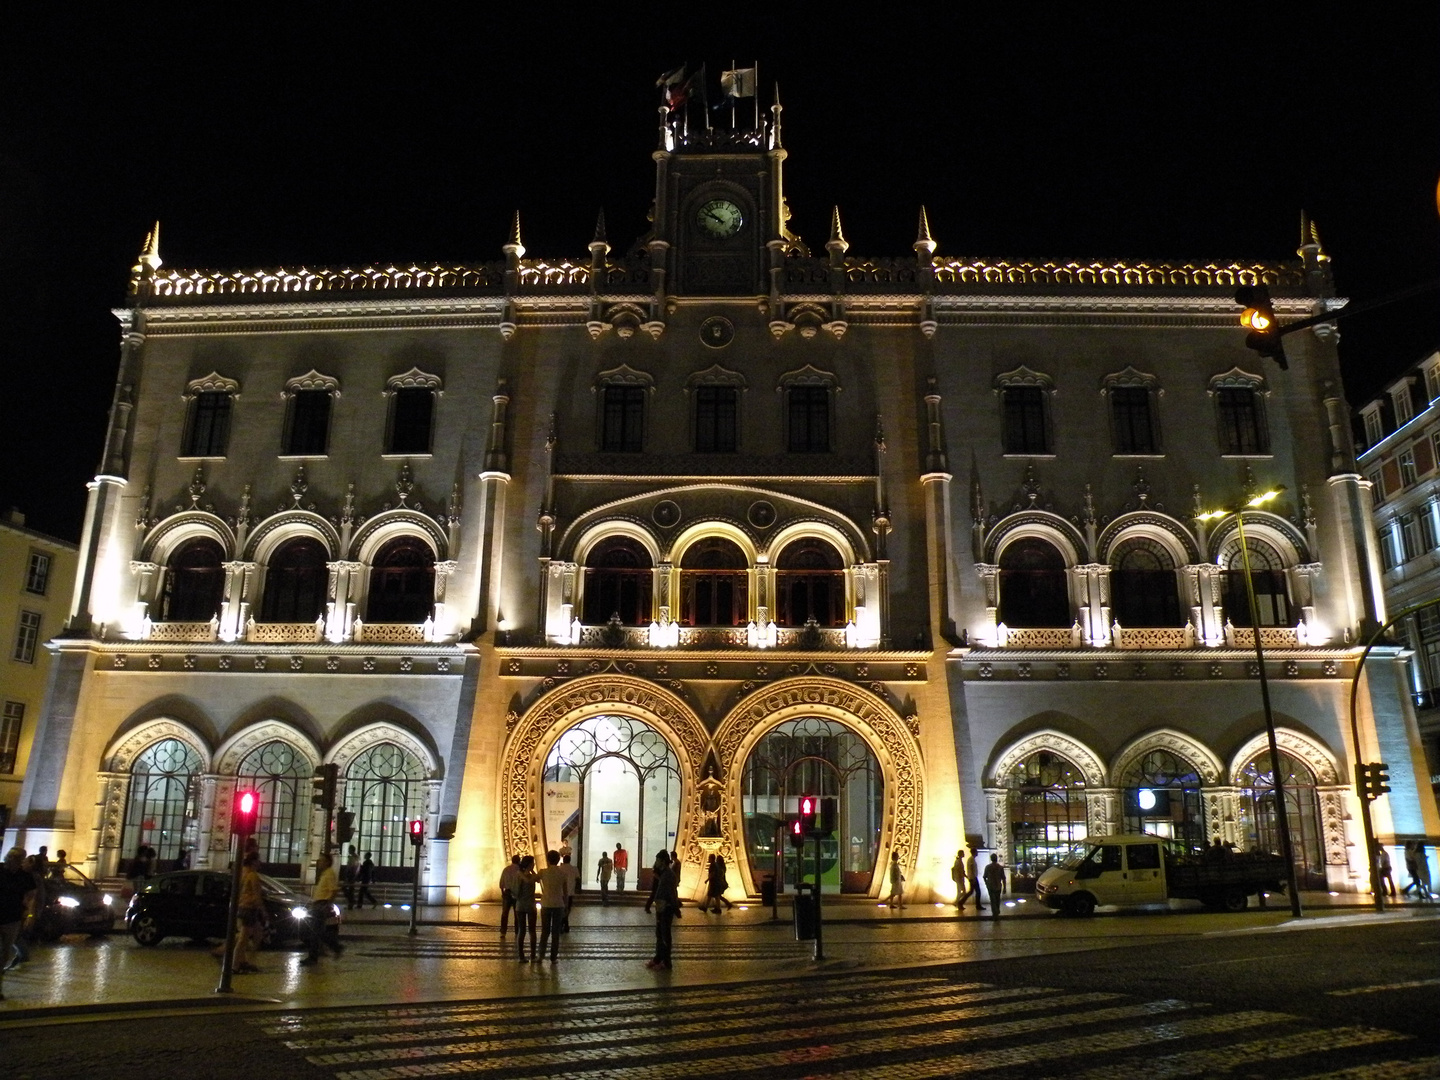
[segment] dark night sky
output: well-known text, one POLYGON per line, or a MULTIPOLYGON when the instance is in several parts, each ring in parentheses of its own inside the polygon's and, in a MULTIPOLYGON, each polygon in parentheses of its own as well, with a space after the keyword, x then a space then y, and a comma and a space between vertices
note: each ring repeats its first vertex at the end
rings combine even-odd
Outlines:
MULTIPOLYGON (((1294 258, 1302 207, 1317 221, 1342 293, 1360 302, 1440 275, 1440 9, 1432 5, 999 5, 873 6, 878 14, 841 18, 837 4, 762 6, 702 4, 679 16, 672 5, 531 5, 536 14, 494 14, 506 5, 475 5, 480 14, 454 15, 439 6, 296 5, 221 22, 216 8, 72 8, 69 15, 10 13, 0 47, 0 251, 6 283, 0 333, 4 370, 0 507, 20 506, 33 527, 75 539, 101 443, 119 349, 115 307, 147 227, 158 217, 167 267, 219 267, 496 259, 516 207, 531 255, 584 257, 598 207, 605 206, 612 245, 622 249, 643 231, 653 183, 655 76, 674 65, 759 60, 765 104, 772 79, 782 86, 792 227, 818 250, 837 203, 855 254, 907 254, 919 204, 926 203, 942 256, 1280 260, 1294 258)), ((1440 292, 1343 323, 1342 356, 1352 403, 1440 345, 1440 292)))

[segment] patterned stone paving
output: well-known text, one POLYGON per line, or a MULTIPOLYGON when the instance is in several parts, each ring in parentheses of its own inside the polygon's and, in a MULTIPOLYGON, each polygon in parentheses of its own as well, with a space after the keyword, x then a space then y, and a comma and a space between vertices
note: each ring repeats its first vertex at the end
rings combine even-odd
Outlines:
POLYGON ((934 970, 921 974, 845 974, 761 984, 377 1009, 309 1011, 250 1021, 339 1080, 376 1080, 463 1075, 644 1080, 701 1077, 942 1077, 992 1072, 1024 1077, 1081 1076, 1091 1080, 1168 1080, 1181 1077, 1254 1076, 1290 1080, 1408 1080, 1440 1076, 1440 1057, 1429 1056, 1406 1034, 1358 1025, 1329 1027, 1278 1011, 1216 1008, 1206 1003, 969 982, 934 970))

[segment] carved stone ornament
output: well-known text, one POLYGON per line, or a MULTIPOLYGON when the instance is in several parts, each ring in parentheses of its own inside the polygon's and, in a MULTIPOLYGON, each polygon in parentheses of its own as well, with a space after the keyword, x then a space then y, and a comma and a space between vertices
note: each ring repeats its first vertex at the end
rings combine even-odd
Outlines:
POLYGON ((1199 776, 1203 785, 1209 786, 1221 783, 1224 772, 1222 763, 1206 746, 1178 731, 1164 729, 1142 735, 1123 749, 1114 762, 1111 775, 1117 785, 1126 774, 1132 764, 1153 750, 1164 750, 1174 755, 1190 765, 1199 776))
POLYGON ((711 316, 703 321, 700 327, 699 336, 703 345, 715 349, 722 349, 729 345, 733 339, 734 333, 733 323, 728 319, 721 316, 711 316))
POLYGON ((1062 758, 1081 771, 1087 788, 1104 786, 1106 772, 1102 759, 1087 746, 1059 731, 1044 730, 1024 738, 1010 746, 997 758, 988 783, 993 786, 1003 786, 1006 780, 1025 759, 1038 752, 1048 752, 1062 758))
POLYGON ((386 396, 393 395, 398 389, 429 389, 438 395, 443 394, 442 381, 438 376, 421 371, 418 367, 412 367, 408 372, 394 376, 387 380, 385 390, 381 392, 386 396))
POLYGON ((237 381, 221 375, 217 372, 212 370, 210 374, 201 378, 193 380, 187 384, 183 399, 187 401, 202 393, 227 393, 238 400, 240 385, 237 381))
POLYGON ((682 515, 679 505, 672 500, 665 499, 659 502, 652 509, 651 516, 656 525, 666 529, 674 527, 680 522, 682 515))
POLYGON ((322 374, 312 368, 308 373, 286 381, 281 397, 289 398, 298 392, 316 390, 329 392, 336 397, 340 396, 340 385, 338 379, 332 376, 322 374))
POLYGON ((210 748, 196 732, 178 721, 163 717, 142 724, 113 744, 104 757, 104 769, 109 772, 129 774, 135 760, 143 750, 157 742, 167 739, 174 739, 187 745, 194 751, 200 762, 199 772, 209 771, 211 756, 210 748))

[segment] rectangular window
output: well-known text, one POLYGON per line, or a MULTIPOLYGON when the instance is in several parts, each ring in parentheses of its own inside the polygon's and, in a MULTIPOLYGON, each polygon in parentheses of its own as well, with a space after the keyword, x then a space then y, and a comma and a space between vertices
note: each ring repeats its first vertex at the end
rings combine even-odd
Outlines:
POLYGON ((1378 538, 1383 570, 1388 571, 1394 569, 1397 565, 1396 547, 1392 528, 1387 528, 1379 531, 1378 538))
POLYGON ((1392 401, 1394 409, 1397 429, 1409 421, 1413 415, 1413 409, 1411 391, 1408 383, 1392 393, 1392 401))
POLYGON ((791 387, 787 394, 788 417, 788 447, 791 452, 828 452, 830 448, 830 395, 828 387, 791 387))
POLYGON ((1039 387, 1005 387, 1003 391, 1004 452, 1008 454, 1046 454, 1051 453, 1046 420, 1046 391, 1039 387))
POLYGON ((225 391, 205 391, 195 395, 191 403, 188 430, 184 445, 183 456, 192 457, 222 457, 226 455, 230 428, 232 395, 225 391))
POLYGON ((1380 409, 1376 408, 1364 414, 1364 427, 1367 446, 1374 446, 1384 438, 1380 409))
POLYGON ((1157 447, 1151 410, 1151 392, 1143 387, 1115 387, 1110 390, 1111 410, 1116 454, 1157 454, 1157 447))
POLYGON ((1217 406, 1220 431, 1221 452, 1225 455, 1252 455, 1269 454, 1268 438, 1261 409, 1261 404, 1254 389, 1230 387, 1217 390, 1217 406))
POLYGON ((1399 465, 1400 477, 1402 486, 1408 486, 1416 482, 1417 476, 1415 457, 1413 449, 1407 449, 1399 454, 1399 465))
POLYGON ((1385 493, 1382 474, 1380 470, 1375 470, 1368 474, 1367 478, 1370 482, 1372 486, 1372 500, 1375 505, 1378 505, 1384 501, 1385 493))
POLYGON ((643 448, 643 430, 645 389, 641 387, 619 386, 604 387, 601 450, 608 452, 640 452, 643 448))
POLYGON ((1399 529, 1404 560, 1408 561, 1415 558, 1425 550, 1422 544, 1418 515, 1414 514, 1401 515, 1399 522, 1399 529))
POLYGON ((734 388, 701 386, 695 390, 695 425, 694 448, 696 452, 734 452, 737 447, 737 392, 734 388))
POLYGON ((1434 514, 1435 508, 1435 503, 1427 503, 1416 515, 1419 523, 1420 539, 1422 550, 1426 551, 1435 550, 1437 543, 1434 514))
POLYGON ((428 388, 401 388, 394 391, 391 397, 390 436, 386 453, 391 454, 427 454, 431 452, 431 434, 435 392, 428 388))
POLYGON ((46 594, 48 587, 48 581, 51 565, 51 556, 42 552, 32 551, 29 556, 24 588, 26 592, 42 596, 46 594))
POLYGON ((296 456, 322 456, 327 453, 332 394, 330 390, 299 390, 294 392, 290 402, 289 420, 284 454, 296 456))
POLYGON ((15 770, 20 733, 22 728, 25 709, 24 703, 15 701, 5 701, 0 719, 0 774, 13 774, 15 770))
POLYGON ((41 614, 37 612, 21 610, 14 649, 12 655, 15 660, 25 663, 33 663, 40 635, 41 621, 41 614))
POLYGON ((1431 366, 1424 371, 1427 402, 1433 402, 1440 398, 1440 366, 1431 366))

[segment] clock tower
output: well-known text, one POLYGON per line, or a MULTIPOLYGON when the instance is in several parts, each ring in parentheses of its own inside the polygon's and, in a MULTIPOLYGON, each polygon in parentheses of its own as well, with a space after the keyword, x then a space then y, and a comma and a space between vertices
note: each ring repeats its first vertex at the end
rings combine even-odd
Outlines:
POLYGON ((769 121, 751 127, 711 127, 700 108, 703 127, 696 127, 695 116, 661 107, 660 144, 654 154, 657 167, 653 233, 649 243, 654 267, 663 268, 670 295, 693 297, 740 297, 769 295, 773 270, 778 273, 787 252, 804 247, 786 228, 788 213, 783 194, 782 165, 786 155, 781 139, 779 100, 775 101, 769 121))

